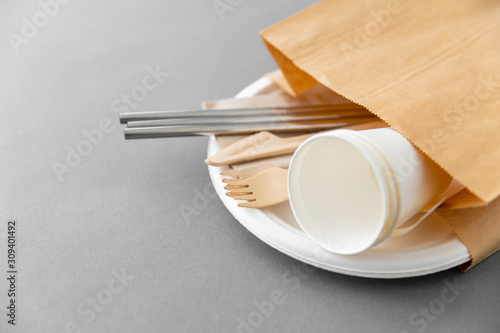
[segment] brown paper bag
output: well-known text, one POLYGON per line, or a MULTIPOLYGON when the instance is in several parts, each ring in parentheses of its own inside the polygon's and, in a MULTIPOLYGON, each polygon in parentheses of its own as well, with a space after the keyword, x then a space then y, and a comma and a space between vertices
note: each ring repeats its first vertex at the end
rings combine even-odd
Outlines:
POLYGON ((359 0, 349 1, 325 0, 263 31, 261 35, 286 78, 285 89, 294 94, 303 92, 319 82, 348 99, 365 106, 406 137, 459 181, 482 202, 491 204, 483 208, 474 208, 441 214, 455 229, 468 248, 476 263, 500 247, 500 232, 491 225, 498 225, 494 218, 498 201, 491 202, 500 195, 500 34, 500 1, 451 1, 389 2, 380 0, 366 1, 359 0), (488 239, 479 242, 476 233, 488 239), (478 243, 490 243, 486 247, 478 243))

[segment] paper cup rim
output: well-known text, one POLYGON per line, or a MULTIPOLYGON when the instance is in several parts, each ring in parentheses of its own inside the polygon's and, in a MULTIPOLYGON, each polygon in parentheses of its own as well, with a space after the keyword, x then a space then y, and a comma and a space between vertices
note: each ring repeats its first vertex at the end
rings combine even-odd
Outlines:
MULTIPOLYGON (((340 129, 317 134, 309 138, 300 145, 292 156, 288 173, 287 186, 288 184, 288 193, 291 209, 299 225, 305 234, 312 240, 323 248, 334 253, 348 255, 360 253, 372 247, 381 241, 381 236, 387 233, 388 225, 392 221, 386 222, 390 213, 391 199, 391 193, 386 183, 387 179, 383 176, 383 171, 379 161, 374 156, 367 152, 369 148, 362 144, 356 139, 353 140, 352 134, 356 133, 356 131, 345 129, 340 129), (336 248, 335 249, 329 246, 322 241, 318 241, 318 237, 310 233, 308 229, 297 213, 297 208, 294 202, 292 193, 295 189, 293 172, 296 164, 301 162, 301 151, 314 142, 326 138, 334 138, 345 142, 355 147, 372 168, 375 168, 373 174, 381 191, 381 196, 383 204, 381 217, 376 230, 371 238, 371 241, 362 246, 355 247, 354 250, 347 251, 336 248), (347 137, 338 134, 348 134, 347 137)), ((370 140, 364 136, 363 139, 370 140)))

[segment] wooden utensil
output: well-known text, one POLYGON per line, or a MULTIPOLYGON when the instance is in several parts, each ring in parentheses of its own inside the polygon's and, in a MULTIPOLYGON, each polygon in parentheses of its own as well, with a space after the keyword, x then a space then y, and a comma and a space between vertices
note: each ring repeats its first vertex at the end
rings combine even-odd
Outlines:
POLYGON ((272 167, 258 174, 248 178, 228 180, 228 184, 225 188, 229 190, 226 194, 232 197, 236 200, 242 200, 247 201, 238 204, 239 207, 255 208, 264 208, 284 202, 288 200, 287 183, 287 176, 289 170, 277 167, 272 167))
MULTIPOLYGON (((206 163, 213 166, 220 166, 241 163, 268 157, 289 154, 293 153, 304 140, 318 133, 310 133, 303 135, 295 136, 287 138, 281 138, 267 131, 263 131, 247 137, 232 144, 222 149, 218 152, 205 160, 206 163)), ((381 121, 371 122, 344 127, 341 128, 345 129, 360 130, 379 128, 388 126, 385 122, 381 121)))

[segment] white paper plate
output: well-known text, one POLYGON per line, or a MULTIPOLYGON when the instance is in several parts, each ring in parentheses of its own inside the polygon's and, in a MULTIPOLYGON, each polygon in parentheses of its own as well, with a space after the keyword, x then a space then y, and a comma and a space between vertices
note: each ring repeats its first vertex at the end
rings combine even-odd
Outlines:
MULTIPOLYGON (((337 255, 324 250, 311 241, 301 230, 292 213, 289 202, 261 210, 238 207, 236 201, 226 195, 220 173, 224 167, 210 167, 209 172, 214 186, 221 200, 234 217, 246 228, 257 237, 272 247, 298 260, 323 269, 348 275, 378 278, 396 278, 417 276, 433 273, 457 266, 470 260, 470 256, 467 249, 450 228, 439 219, 429 218, 407 235, 396 238, 390 238, 381 244, 360 254, 348 256, 337 255)), ((240 92, 236 97, 241 98, 255 95, 273 83, 268 78, 261 78, 240 92)), ((208 147, 208 156, 212 155, 220 149, 214 136, 210 136, 208 147)))

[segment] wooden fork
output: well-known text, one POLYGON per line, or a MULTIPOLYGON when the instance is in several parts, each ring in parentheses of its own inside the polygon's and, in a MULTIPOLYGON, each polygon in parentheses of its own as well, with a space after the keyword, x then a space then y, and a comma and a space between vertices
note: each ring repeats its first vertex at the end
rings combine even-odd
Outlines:
POLYGON ((287 183, 287 178, 288 170, 278 167, 271 167, 257 174, 247 178, 231 179, 223 179, 227 184, 224 188, 229 191, 225 194, 232 197, 236 200, 242 200, 246 201, 238 204, 239 207, 255 208, 264 208, 284 202, 288 200, 287 183))

